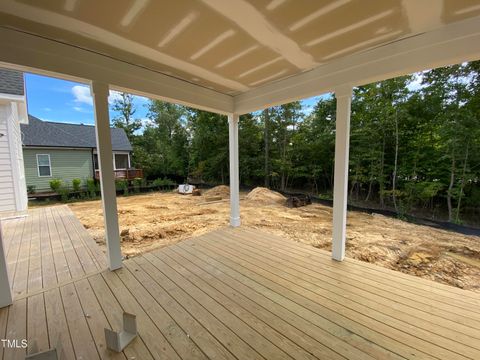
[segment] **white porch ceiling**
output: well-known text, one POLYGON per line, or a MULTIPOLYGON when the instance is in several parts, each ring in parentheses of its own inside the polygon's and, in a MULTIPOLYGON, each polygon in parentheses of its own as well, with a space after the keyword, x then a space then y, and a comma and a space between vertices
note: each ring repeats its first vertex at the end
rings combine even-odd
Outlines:
MULTIPOLYGON (((103 56, 161 74, 222 95, 237 98, 241 101, 264 95, 261 90, 274 87, 322 69, 326 69, 356 55, 430 33, 480 16, 480 0, 253 0, 69 0, 0 0, 0 26, 5 29, 11 29, 103 56)), ((269 103, 279 103, 280 99, 269 99, 269 103)), ((250 106, 243 106, 242 111, 250 111, 250 106)))

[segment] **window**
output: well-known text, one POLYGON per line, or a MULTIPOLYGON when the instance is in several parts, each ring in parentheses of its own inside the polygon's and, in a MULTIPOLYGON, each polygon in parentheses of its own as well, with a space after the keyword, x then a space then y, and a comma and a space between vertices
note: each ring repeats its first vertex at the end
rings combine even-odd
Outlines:
POLYGON ((115 169, 128 169, 129 167, 129 163, 128 154, 115 154, 115 169))
POLYGON ((99 155, 95 154, 94 153, 93 158, 94 169, 97 170, 99 169, 98 156, 99 155))
POLYGON ((50 155, 48 154, 36 154, 37 158, 38 176, 41 177, 50 177, 51 175, 51 168, 50 155))

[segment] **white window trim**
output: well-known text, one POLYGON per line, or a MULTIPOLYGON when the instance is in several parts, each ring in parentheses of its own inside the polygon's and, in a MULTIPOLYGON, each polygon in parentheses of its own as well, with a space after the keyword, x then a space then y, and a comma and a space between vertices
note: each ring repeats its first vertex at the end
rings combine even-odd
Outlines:
POLYGON ((130 169, 131 166, 130 161, 130 153, 126 153, 114 152, 113 155, 113 164, 114 170, 126 170, 130 169), (116 168, 116 161, 115 156, 118 155, 127 155, 128 163, 128 168, 116 168))
MULTIPOLYGON (((50 154, 36 154, 37 166, 37 171, 38 177, 52 177, 52 172, 51 161, 50 154), (40 168, 39 161, 39 156, 48 156, 48 160, 49 164, 50 175, 40 175, 39 166, 40 168)), ((45 166, 47 165, 43 165, 41 166, 45 166)))

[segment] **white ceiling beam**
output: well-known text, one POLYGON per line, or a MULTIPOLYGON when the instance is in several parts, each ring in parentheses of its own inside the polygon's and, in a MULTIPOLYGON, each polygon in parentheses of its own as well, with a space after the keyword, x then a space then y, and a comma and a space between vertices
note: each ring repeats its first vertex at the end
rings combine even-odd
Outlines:
POLYGON ((292 64, 300 69, 306 70, 313 68, 317 65, 312 55, 302 50, 298 44, 273 26, 256 8, 245 0, 233 0, 229 1, 221 0, 201 0, 206 4, 229 20, 232 21, 254 39, 263 45, 271 49, 281 55, 292 64))
POLYGON ((151 98, 178 103, 197 108, 224 114, 233 112, 233 97, 169 76, 151 70, 83 49, 66 44, 10 29, 0 27, 0 62, 5 66, 20 70, 82 82, 89 82, 94 80, 110 84, 111 89, 122 91, 151 98))
POLYGON ((480 59, 480 16, 448 25, 432 31, 393 42, 370 50, 336 59, 313 70, 272 83, 267 84, 234 97, 235 105, 235 113, 243 114, 263 109, 269 107, 333 91, 337 86, 358 86, 432 68, 480 59))

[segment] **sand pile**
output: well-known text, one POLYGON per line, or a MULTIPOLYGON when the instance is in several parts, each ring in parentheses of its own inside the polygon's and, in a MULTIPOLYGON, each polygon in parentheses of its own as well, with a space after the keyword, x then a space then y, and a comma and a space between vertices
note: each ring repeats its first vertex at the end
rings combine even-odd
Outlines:
POLYGON ((215 187, 214 187, 204 192, 203 193, 204 196, 209 197, 219 196, 223 198, 228 198, 230 195, 230 191, 228 186, 224 185, 220 185, 215 187))
POLYGON ((250 192, 247 196, 246 199, 252 202, 255 202, 259 204, 280 204, 284 205, 286 200, 284 196, 279 193, 263 187, 257 187, 250 192))

